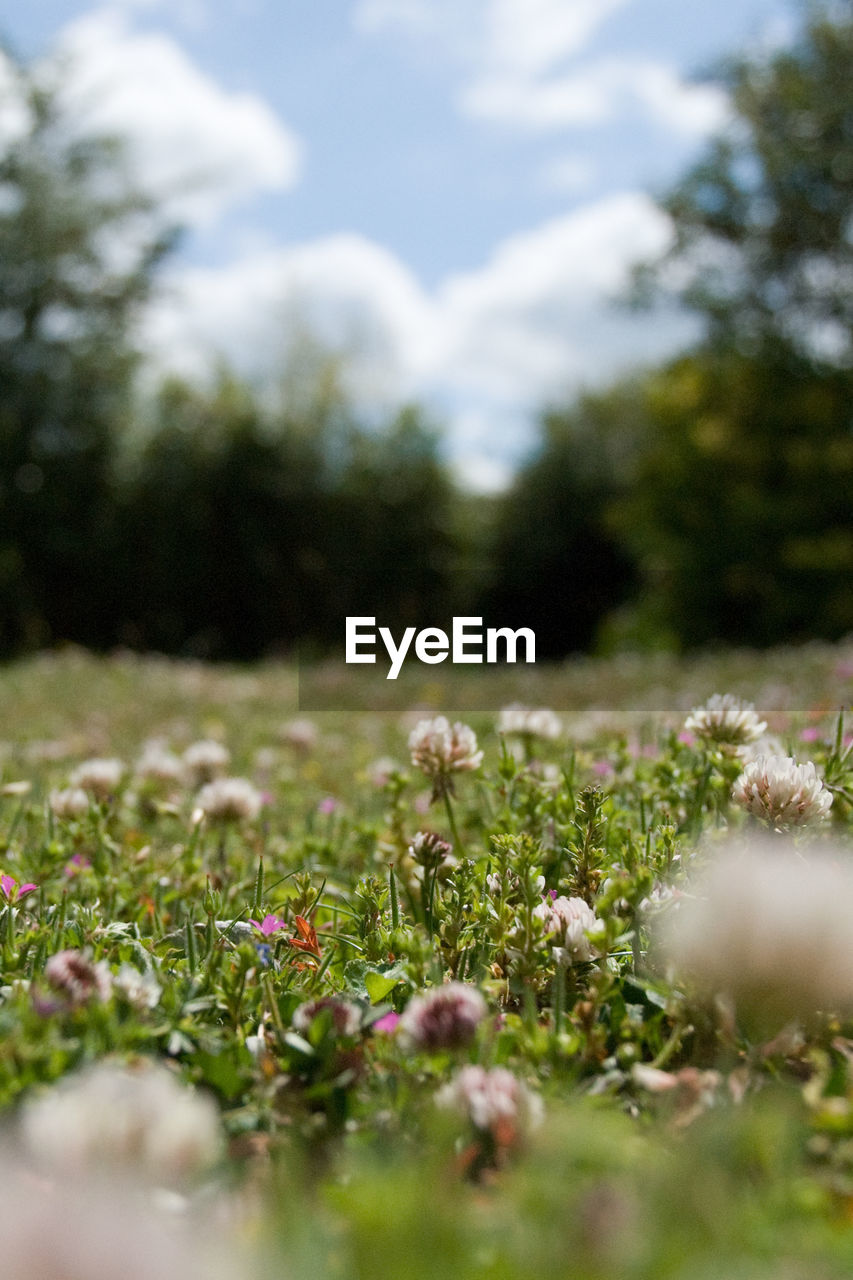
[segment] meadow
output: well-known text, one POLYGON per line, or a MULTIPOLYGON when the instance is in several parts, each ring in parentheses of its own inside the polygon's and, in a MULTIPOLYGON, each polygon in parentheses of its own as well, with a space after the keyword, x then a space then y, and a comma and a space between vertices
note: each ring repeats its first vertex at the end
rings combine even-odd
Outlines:
POLYGON ((109 1277, 480 1278, 816 1278, 848 1275, 853 1264, 853 714, 853 642, 692 656, 636 655, 470 674, 408 666, 396 682, 362 682, 362 672, 275 664, 222 667, 128 654, 99 659, 72 649, 8 664, 0 674, 0 1068, 3 1276, 105 1280, 109 1277))

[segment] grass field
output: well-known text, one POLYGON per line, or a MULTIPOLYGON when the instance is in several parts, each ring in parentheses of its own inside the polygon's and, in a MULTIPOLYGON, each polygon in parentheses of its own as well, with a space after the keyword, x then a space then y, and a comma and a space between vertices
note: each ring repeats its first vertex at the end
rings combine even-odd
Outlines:
POLYGON ((5 1113, 0 1221, 9 1280, 37 1277, 428 1277, 830 1277, 848 1275, 853 1261, 853 758, 846 720, 853 679, 853 643, 675 658, 655 654, 461 675, 440 668, 405 670, 397 682, 361 682, 358 668, 214 667, 126 655, 100 660, 76 651, 37 656, 0 672, 0 1102, 5 1113))

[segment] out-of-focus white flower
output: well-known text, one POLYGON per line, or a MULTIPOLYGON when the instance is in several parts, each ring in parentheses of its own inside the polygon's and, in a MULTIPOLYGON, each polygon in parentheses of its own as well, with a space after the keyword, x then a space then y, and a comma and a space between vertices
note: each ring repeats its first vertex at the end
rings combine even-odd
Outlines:
POLYGON ((62 789, 51 790, 48 802, 51 810, 56 817, 66 820, 77 818, 87 813, 89 809, 90 800, 86 791, 79 787, 70 787, 62 789))
POLYGON ((325 1011, 330 1013, 332 1026, 336 1034, 342 1036, 353 1036, 359 1033, 362 1015, 358 1005, 339 996, 328 996, 304 1003, 295 1010, 292 1017, 292 1026, 302 1034, 308 1031, 315 1018, 325 1011))
POLYGON ((777 828, 786 828, 818 822, 827 815, 832 804, 832 795, 823 785, 812 762, 799 765, 789 756, 761 756, 748 764, 735 782, 732 794, 734 800, 751 814, 777 828))
POLYGON ((562 731, 562 722, 553 710, 546 708, 531 709, 519 703, 514 703, 505 707, 500 711, 497 728, 499 733, 531 738, 536 737, 547 740, 557 739, 562 731))
POLYGON ((777 736, 765 734, 758 739, 737 748, 736 755, 744 766, 756 760, 761 756, 785 756, 785 749, 783 743, 777 736))
POLYGON ((507 1069, 499 1067, 488 1069, 475 1065, 469 1065, 462 1068, 436 1095, 436 1101, 439 1106, 452 1108, 466 1115, 476 1129, 497 1139, 501 1146, 508 1146, 533 1130, 541 1123, 543 1112, 541 1100, 507 1069))
POLYGON ((153 973, 149 970, 143 973, 125 961, 113 981, 113 988, 131 1005, 138 1010, 153 1009, 158 1004, 162 991, 161 987, 153 973))
POLYGON ((87 953, 76 949, 66 949, 52 955, 45 964, 44 975, 51 989, 70 1007, 79 1007, 94 1001, 104 1003, 109 999, 112 991, 112 980, 109 968, 104 961, 95 963, 87 953))
POLYGON ((93 1177, 53 1180, 4 1159, 0 1169, 3 1192, 0 1202, 0 1231, 3 1280, 142 1280, 232 1280, 255 1273, 237 1255, 216 1222, 161 1212, 152 1202, 152 1194, 140 1195, 138 1189, 93 1177))
POLYGON ((728 693, 712 695, 704 705, 694 708, 686 719, 684 727, 687 732, 693 733, 707 741, 723 746, 738 747, 757 741, 767 729, 767 722, 760 721, 753 704, 728 693))
POLYGON ((478 747, 476 735, 470 727, 460 722, 450 725, 446 717, 440 716, 433 719, 420 721, 411 732, 408 742, 412 763, 423 771, 432 781, 434 799, 452 790, 452 773, 475 770, 480 767, 484 753, 478 747))
POLYGON ((207 819, 214 822, 251 821, 257 817, 262 807, 262 795, 248 780, 243 778, 218 778, 203 787, 197 797, 197 807, 207 819))
POLYGON ((98 800, 105 801, 113 797, 117 791, 124 773, 124 764, 118 759, 98 759, 84 761, 72 771, 69 779, 71 788, 83 790, 98 800))
POLYGON ((385 787, 393 775, 401 771, 401 765, 391 757, 383 756, 374 761, 368 766, 366 771, 367 777, 371 784, 378 788, 385 787))
POLYGON ((222 1137, 217 1108, 211 1099, 181 1084, 167 1068, 147 1062, 134 1069, 104 1061, 60 1082, 46 1093, 26 1103, 21 1116, 21 1134, 28 1151, 38 1163, 48 1169, 71 1174, 82 1171, 105 1172, 105 1166, 157 1184, 176 1185, 194 1177, 217 1160, 222 1152, 222 1137))
POLYGON ((552 937, 554 947, 565 954, 565 958, 574 962, 587 962, 598 954, 587 933, 598 931, 601 923, 592 908, 582 898, 561 896, 552 900, 548 898, 535 908, 533 914, 543 920, 546 933, 552 937))
POLYGON ((224 745, 214 740, 201 740, 192 744, 184 751, 182 759, 185 780, 190 787, 198 787, 224 775, 230 763, 230 753, 224 745))
POLYGON ((689 976, 707 994, 728 993, 743 1016, 768 1036, 795 1018, 808 1020, 817 1012, 853 1011, 853 876, 847 851, 837 850, 834 858, 810 856, 808 862, 786 841, 770 837, 714 851, 709 865, 690 887, 677 912, 663 913, 658 932, 665 952, 680 973, 689 976))
POLYGON ((283 724, 278 732, 281 740, 298 751, 309 752, 315 747, 318 737, 318 730, 316 724, 308 719, 294 719, 283 724))
POLYGON ((176 755, 168 750, 160 741, 155 740, 146 743, 134 769, 134 774, 138 779, 152 783, 167 784, 182 783, 184 776, 184 764, 176 755))
POLYGON ((411 997, 400 1019, 399 1030, 415 1047, 431 1050, 462 1047, 472 1042, 478 1027, 487 1014, 486 1002, 477 988, 469 984, 453 981, 411 997))

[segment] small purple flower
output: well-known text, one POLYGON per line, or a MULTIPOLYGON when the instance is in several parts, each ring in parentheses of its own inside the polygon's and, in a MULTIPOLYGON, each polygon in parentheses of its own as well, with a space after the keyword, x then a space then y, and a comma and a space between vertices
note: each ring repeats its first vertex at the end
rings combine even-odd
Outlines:
POLYGON ((318 811, 323 814, 328 815, 333 814, 339 807, 336 799, 331 796, 327 796, 318 804, 318 811))
POLYGON ((256 928, 265 938, 285 927, 285 920, 273 914, 266 914, 261 922, 252 919, 248 922, 256 928))
POLYGON ((820 736, 820 730, 815 726, 808 726, 803 728, 800 734, 800 740, 804 742, 814 742, 819 740, 820 736))
POLYGON ((3 873, 0 877, 0 888, 7 901, 11 903, 18 901, 27 894, 37 890, 38 886, 30 882, 19 885, 17 881, 11 876, 3 873))
POLYGON ((269 944, 265 943, 255 943, 255 949, 258 956, 260 965, 265 968, 270 966, 272 954, 272 950, 269 944))

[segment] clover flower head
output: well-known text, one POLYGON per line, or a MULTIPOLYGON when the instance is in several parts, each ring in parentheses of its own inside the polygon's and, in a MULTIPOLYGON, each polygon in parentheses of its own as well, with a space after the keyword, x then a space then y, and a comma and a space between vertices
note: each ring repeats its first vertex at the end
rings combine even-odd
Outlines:
POLYGON ((692 733, 705 740, 721 746, 737 748, 756 741, 766 732, 767 724, 759 719, 753 704, 730 694, 713 694, 702 706, 694 708, 686 719, 684 727, 688 733, 692 733))
POLYGON ((797 764, 793 758, 785 756, 761 756, 747 765, 734 784, 732 795, 734 800, 751 814, 774 827, 783 829, 815 823, 826 817, 834 799, 818 776, 814 763, 797 764))
POLYGON ((263 800, 261 793, 246 778, 218 778, 203 787, 197 797, 197 808, 209 821, 223 823, 255 820, 260 812, 263 800))
POLYGON ((487 1014, 486 1002, 477 988, 469 984, 453 981, 411 997, 402 1015, 399 1026, 401 1033, 416 1047, 428 1050, 459 1048, 471 1043, 478 1027, 487 1014))
POLYGON ((162 989, 153 972, 149 970, 142 972, 129 963, 123 962, 113 981, 113 988, 130 1006, 139 1011, 154 1009, 159 1002, 162 989))
POLYGON ((86 791, 79 787, 69 787, 61 789, 54 789, 50 793, 48 802, 51 810, 55 817, 65 820, 71 820, 81 817, 89 811, 90 800, 86 791))
POLYGON ((358 1005, 341 997, 332 995, 309 1001, 297 1007, 292 1016, 292 1025, 301 1034, 308 1031, 316 1017, 327 1010, 331 1013, 332 1028, 337 1036, 351 1037, 358 1034, 361 1024, 361 1011, 358 1005))
POLYGON ((214 740, 200 740, 190 745, 184 752, 182 759, 185 780, 190 787, 199 787, 224 775, 230 763, 230 751, 221 743, 214 740))
POLYGON ((555 712, 548 708, 531 709, 519 703, 514 703, 502 708, 498 721, 498 732, 505 735, 540 738, 544 740, 553 740, 559 737, 562 731, 562 722, 555 712))
POLYGON ((594 911, 585 900, 579 897, 560 896, 552 899, 549 895, 532 913, 544 922, 546 934, 551 936, 554 947, 561 954, 558 958, 577 963, 587 962, 598 954, 588 935, 599 928, 600 922, 594 911))
POLYGON ((460 722, 451 725, 445 716, 440 716, 433 719, 420 721, 411 732, 408 742, 412 763, 423 771, 433 783, 433 795, 437 797, 452 790, 452 775, 456 772, 476 770, 482 763, 483 753, 478 747, 476 735, 470 727, 460 722))
POLYGON ((676 911, 662 913, 656 930, 665 954, 680 975, 688 976, 707 995, 725 994, 733 1000, 738 1014, 753 1033, 770 1037, 794 1018, 808 1022, 821 1010, 827 1013, 853 1012, 853 934, 849 928, 853 905, 853 874, 845 850, 831 849, 827 855, 809 852, 808 861, 791 839, 767 834, 714 849, 704 868, 692 880, 676 911))
POLYGON ((44 971, 45 979, 54 993, 62 997, 69 1008, 77 1008, 93 1002, 105 1003, 110 997, 112 988, 111 974, 105 962, 93 962, 89 954, 76 949, 65 949, 56 953, 48 959, 44 971))
POLYGON ((297 718, 289 721, 282 725, 279 731, 279 736, 283 742, 300 752, 310 752, 316 745, 318 738, 318 729, 314 722, 306 718, 297 718))
POLYGON ((507 1069, 499 1067, 489 1069, 476 1065, 467 1065, 459 1070, 450 1082, 437 1092, 436 1102, 439 1106, 455 1109, 465 1115, 480 1133, 489 1135, 502 1147, 511 1146, 536 1128, 542 1122, 543 1112, 541 1100, 536 1094, 531 1093, 523 1083, 507 1069))
POLYGON ((71 788, 79 788, 101 802, 114 798, 124 773, 124 764, 118 759, 105 759, 95 758, 83 762, 73 770, 69 779, 71 788))
POLYGON ((447 862, 452 854, 452 844, 435 833, 426 831, 419 831, 414 836, 411 843, 408 847, 408 853, 417 864, 426 868, 434 868, 447 862))
POLYGON ((23 1138, 33 1156, 41 1163, 68 1173, 85 1170, 124 1169, 158 1184, 181 1183, 215 1161, 221 1152, 221 1131, 215 1103, 181 1084, 167 1068, 149 1064, 132 1069, 104 1061, 67 1079, 25 1106, 22 1121, 23 1138))
POLYGON ((152 740, 145 744, 134 769, 134 774, 139 780, 157 784, 171 784, 182 783, 184 776, 184 765, 180 758, 170 751, 159 740, 152 740))

